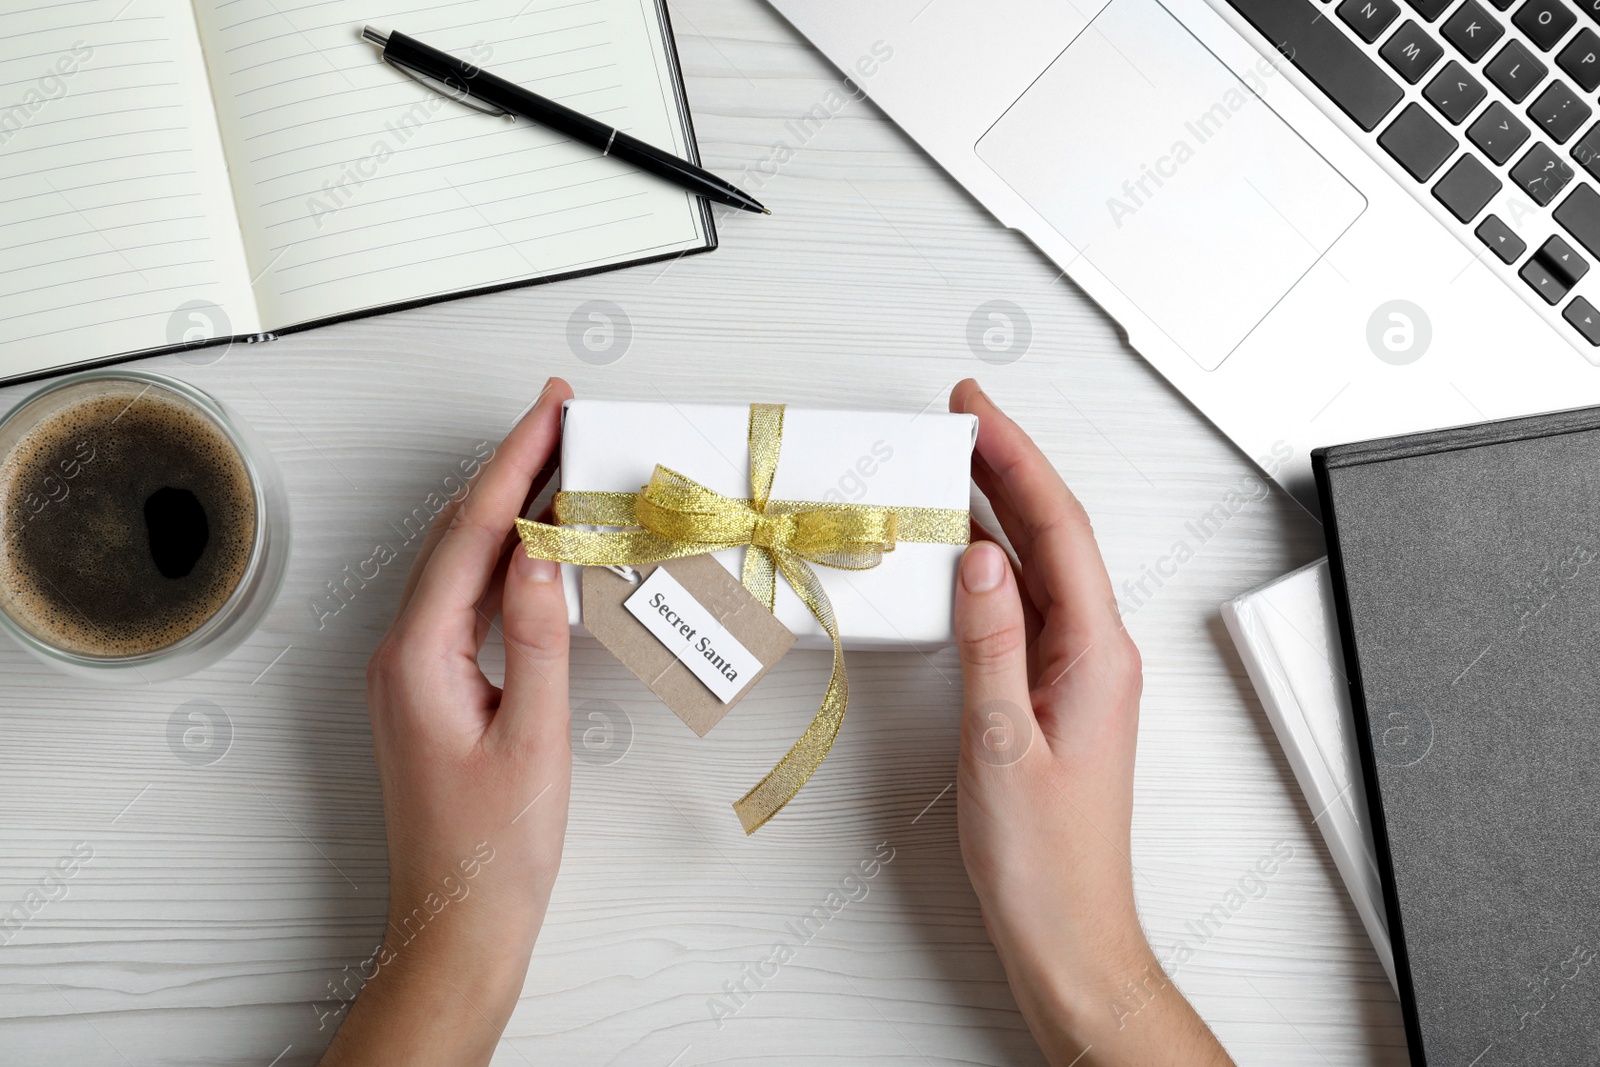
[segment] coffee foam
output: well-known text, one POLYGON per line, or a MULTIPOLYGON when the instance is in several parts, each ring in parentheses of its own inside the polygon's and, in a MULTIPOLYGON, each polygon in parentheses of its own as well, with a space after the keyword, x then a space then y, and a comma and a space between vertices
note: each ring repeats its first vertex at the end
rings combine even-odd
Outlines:
POLYGON ((248 569, 258 521, 253 482, 238 449, 208 414, 174 391, 132 380, 94 381, 31 428, 0 463, 0 609, 39 640, 68 652, 95 657, 127 657, 159 651, 194 633, 230 599, 248 569), (181 579, 163 578, 155 568, 140 506, 144 497, 175 480, 198 495, 206 511, 210 540, 191 574, 181 579))

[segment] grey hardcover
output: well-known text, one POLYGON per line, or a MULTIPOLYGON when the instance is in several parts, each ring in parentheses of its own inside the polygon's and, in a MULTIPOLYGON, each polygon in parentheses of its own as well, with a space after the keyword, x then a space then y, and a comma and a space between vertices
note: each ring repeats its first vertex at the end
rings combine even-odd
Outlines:
POLYGON ((1346 659, 1413 1065, 1490 1067, 1600 1063, 1600 644, 1600 409, 1587 409, 1324 449, 1312 456, 1325 518, 1346 659))

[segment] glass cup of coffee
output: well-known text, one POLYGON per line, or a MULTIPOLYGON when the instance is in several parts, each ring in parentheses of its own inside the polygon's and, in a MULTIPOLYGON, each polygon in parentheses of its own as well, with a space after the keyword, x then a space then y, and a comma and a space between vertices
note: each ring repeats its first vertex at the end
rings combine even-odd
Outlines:
POLYGON ((209 665, 237 647, 261 620, 281 585, 289 550, 289 513, 285 487, 270 454, 251 429, 214 399, 181 381, 138 371, 106 370, 67 376, 30 395, 0 420, 0 625, 38 657, 77 676, 110 681, 151 682, 179 677, 209 665))

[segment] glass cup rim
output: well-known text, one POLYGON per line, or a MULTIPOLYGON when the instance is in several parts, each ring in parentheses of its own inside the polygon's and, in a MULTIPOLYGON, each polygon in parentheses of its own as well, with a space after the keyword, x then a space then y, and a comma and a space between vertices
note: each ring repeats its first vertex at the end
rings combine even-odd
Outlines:
POLYGON ((238 452, 250 480, 256 519, 248 564, 230 596, 208 619, 188 635, 158 649, 127 656, 92 656, 59 648, 33 634, 0 605, 0 626, 36 653, 78 668, 122 669, 163 662, 205 645, 228 625, 251 590, 267 558, 268 506, 263 478, 246 436, 220 401, 186 382, 161 374, 132 369, 102 368, 61 376, 41 385, 0 415, 0 432, 32 405, 68 387, 99 381, 127 380, 169 390, 192 404, 215 424, 238 452))

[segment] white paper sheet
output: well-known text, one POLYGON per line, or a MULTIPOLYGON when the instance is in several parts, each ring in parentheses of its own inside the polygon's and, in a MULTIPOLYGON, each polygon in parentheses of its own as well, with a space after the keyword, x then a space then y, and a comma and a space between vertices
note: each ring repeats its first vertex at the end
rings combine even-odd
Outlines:
POLYGON ((1344 669, 1328 563, 1324 558, 1223 605, 1222 615, 1347 888, 1392 985, 1396 981, 1367 799, 1344 669))
POLYGON ((690 150, 666 68, 669 45, 651 0, 464 0, 430 7, 379 0, 339 0, 276 6, 269 0, 201 0, 196 7, 262 319, 270 330, 358 310, 698 248, 706 241, 696 199, 682 189, 538 125, 480 114, 430 91, 380 61, 377 49, 357 36, 362 25, 404 32, 684 157, 690 150))
POLYGON ((256 333, 259 328, 191 6, 186 0, 74 0, 56 4, 31 3, 0 12, 0 354, 0 377, 182 342, 198 321, 205 336, 256 333))

